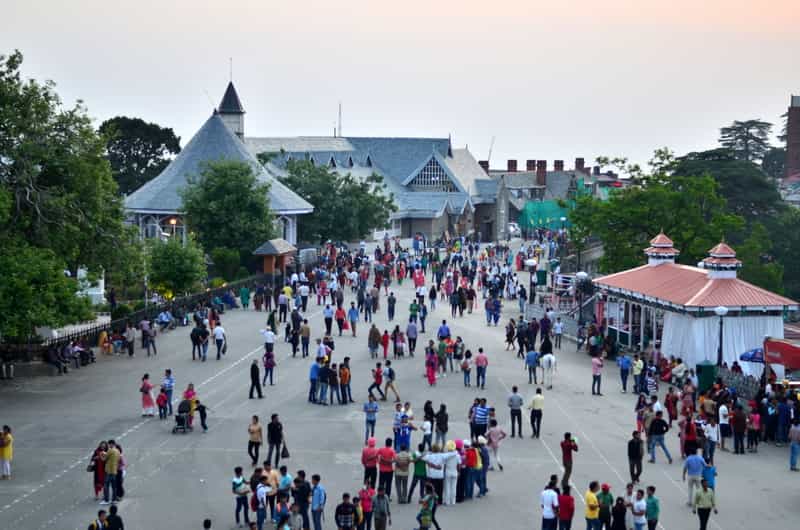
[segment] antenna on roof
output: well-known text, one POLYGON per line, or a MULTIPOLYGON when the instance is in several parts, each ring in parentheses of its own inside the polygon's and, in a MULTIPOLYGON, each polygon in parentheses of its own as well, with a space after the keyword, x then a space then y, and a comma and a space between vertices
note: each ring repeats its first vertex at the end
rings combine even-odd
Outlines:
POLYGON ((338 135, 341 136, 342 134, 342 105, 341 100, 338 105, 338 135))

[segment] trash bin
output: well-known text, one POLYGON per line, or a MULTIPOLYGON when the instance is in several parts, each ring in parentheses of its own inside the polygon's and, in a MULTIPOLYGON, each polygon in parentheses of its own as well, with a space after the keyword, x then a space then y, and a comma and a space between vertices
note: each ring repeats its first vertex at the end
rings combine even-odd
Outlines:
POLYGON ((536 271, 537 283, 537 285, 541 286, 545 286, 547 283, 547 271, 541 269, 536 271))
POLYGON ((698 393, 703 393, 707 390, 712 387, 716 379, 718 371, 718 368, 716 364, 710 361, 704 361, 696 365, 696 373, 698 380, 698 393))

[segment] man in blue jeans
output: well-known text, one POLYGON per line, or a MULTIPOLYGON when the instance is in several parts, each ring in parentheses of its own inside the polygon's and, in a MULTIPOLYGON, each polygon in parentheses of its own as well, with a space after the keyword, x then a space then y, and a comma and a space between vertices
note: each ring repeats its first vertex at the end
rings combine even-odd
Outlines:
POLYGON ((314 530, 322 530, 322 521, 326 499, 326 492, 324 488, 320 483, 321 479, 320 475, 314 474, 311 481, 312 483, 312 517, 314 530))
POLYGON ((790 444, 790 467, 791 471, 800 471, 800 468, 797 467, 797 462, 800 455, 800 419, 796 418, 792 422, 793 424, 788 433, 788 437, 790 444))
POLYGON ((368 402, 364 404, 363 409, 365 416, 365 444, 370 436, 374 436, 377 414, 379 410, 379 406, 374 396, 370 394, 368 398, 368 402))
POLYGON ((268 484, 270 478, 265 474, 260 477, 260 483, 256 490, 257 504, 257 508, 256 512, 257 516, 257 530, 263 530, 265 522, 267 518, 267 506, 268 502, 267 497, 271 491, 271 488, 268 484))
POLYGON ((655 463, 655 456, 656 446, 660 446, 667 457, 670 464, 672 463, 672 458, 664 442, 664 436, 669 429, 669 425, 663 418, 663 411, 658 411, 655 418, 651 422, 648 432, 650 455, 649 463, 655 463))

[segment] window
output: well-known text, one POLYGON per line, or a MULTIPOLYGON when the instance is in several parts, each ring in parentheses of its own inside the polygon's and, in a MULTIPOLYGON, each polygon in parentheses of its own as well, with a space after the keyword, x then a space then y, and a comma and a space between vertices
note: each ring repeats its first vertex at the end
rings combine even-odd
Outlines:
POLYGON ((337 166, 336 162, 333 156, 331 156, 328 165, 332 168, 336 168, 337 166))
POLYGON ((453 192, 458 190, 456 188, 445 172, 435 159, 431 158, 428 162, 419 172, 410 183, 412 187, 433 191, 453 192))
POLYGON ((368 155, 366 159, 365 166, 368 167, 372 167, 373 164, 372 163, 371 157, 368 155))

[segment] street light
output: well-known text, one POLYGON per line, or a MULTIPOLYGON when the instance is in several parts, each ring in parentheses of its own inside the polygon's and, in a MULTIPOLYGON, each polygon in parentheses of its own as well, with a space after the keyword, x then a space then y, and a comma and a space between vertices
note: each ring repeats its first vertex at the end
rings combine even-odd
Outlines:
POLYGON ((719 318, 719 341, 717 355, 717 366, 721 367, 723 363, 723 318, 728 312, 728 308, 724 306, 719 306, 714 308, 714 312, 719 318))
POLYGON ((580 271, 575 274, 576 281, 575 284, 576 295, 577 293, 579 301, 578 316, 578 325, 580 328, 583 324, 583 302, 584 282, 588 279, 588 275, 585 271, 580 271))
POLYGON ((565 229, 565 224, 567 220, 567 218, 563 216, 561 218, 560 216, 561 226, 562 230, 565 229))

